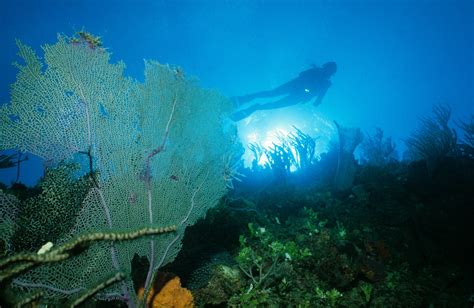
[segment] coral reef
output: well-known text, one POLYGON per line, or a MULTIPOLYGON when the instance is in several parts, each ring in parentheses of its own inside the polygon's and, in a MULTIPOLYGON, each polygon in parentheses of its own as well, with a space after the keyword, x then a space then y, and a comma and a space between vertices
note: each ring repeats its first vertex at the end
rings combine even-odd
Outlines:
MULTIPOLYGON (((226 234, 227 251, 233 255, 238 265, 226 265, 226 272, 216 267, 207 285, 192 291, 199 305, 212 305, 246 307, 415 307, 427 306, 468 307, 473 284, 472 261, 474 255, 472 239, 465 236, 474 232, 470 221, 472 216, 474 162, 463 156, 453 156, 440 163, 437 173, 430 175, 415 162, 409 163, 396 161, 381 165, 368 164, 356 165, 353 187, 342 193, 323 186, 292 188, 293 180, 277 187, 269 185, 257 194, 248 188, 248 177, 238 184, 226 203, 214 210, 213 219, 199 223, 201 229, 211 228, 226 234), (240 271, 240 275, 225 275, 236 271, 240 271)), ((209 241, 212 233, 199 240, 200 232, 189 232, 188 244, 209 241)), ((316 171, 318 165, 326 161, 315 162, 316 171)), ((183 254, 190 249, 184 245, 183 254)), ((292 172, 291 177, 301 176, 292 172)), ((257 172, 255 176, 265 176, 257 172)), ((217 241, 220 237, 211 237, 217 241)), ((176 268, 183 264, 177 263, 176 268)))
POLYGON ((347 128, 343 127, 336 122, 335 123, 338 129, 339 143, 339 151, 338 162, 335 176, 334 181, 334 185, 336 190, 341 191, 346 190, 352 186, 352 185, 356 170, 356 164, 353 153, 355 149, 363 140, 363 136, 359 128, 347 128))
POLYGON ((33 197, 18 201, 18 208, 19 212, 16 218, 15 229, 15 233, 12 237, 11 245, 14 252, 30 251, 37 251, 41 245, 49 241, 56 242, 62 237, 66 235, 73 226, 77 215, 81 208, 88 191, 92 188, 92 183, 87 176, 75 179, 73 174, 79 170, 79 166, 70 164, 71 165, 62 165, 57 168, 49 169, 38 185, 42 192, 33 197))
POLYGON ((396 161, 397 157, 396 148, 395 144, 390 137, 384 139, 384 134, 382 129, 377 127, 375 131, 374 135, 366 135, 361 145, 362 156, 361 163, 373 165, 380 166, 396 161))
POLYGON ((474 159, 474 114, 471 114, 470 117, 469 121, 460 121, 457 123, 459 128, 460 128, 463 133, 463 135, 460 141, 459 148, 459 149, 463 156, 467 157, 471 159, 474 159))
MULTIPOLYGON (((42 263, 15 276, 10 287, 32 292, 41 291, 43 303, 57 305, 82 298, 83 294, 92 294, 96 299, 121 300, 132 306, 139 304, 130 275, 132 271, 131 262, 135 254, 149 260, 144 293, 148 293, 157 270, 173 260, 179 251, 186 227, 193 224, 225 194, 233 173, 214 161, 233 161, 232 157, 239 153, 233 126, 225 123, 225 114, 230 111, 231 103, 217 93, 199 88, 195 81, 185 79, 181 70, 152 61, 145 62, 145 80, 143 84, 123 75, 124 63, 110 64, 110 54, 102 48, 98 38, 82 31, 78 42, 59 35, 57 44, 43 46, 44 64, 30 47, 18 42, 19 54, 24 63, 15 63, 18 70, 17 80, 12 86, 12 102, 0 108, 0 150, 13 149, 31 153, 45 160, 49 166, 56 167, 63 163, 76 163, 79 167, 72 178, 83 179, 76 182, 64 175, 46 178, 41 193, 21 206, 18 201, 2 193, 0 202, 19 209, 23 232, 2 234, 2 240, 8 245, 13 240, 15 250, 36 250, 49 241, 57 248, 88 235, 101 234, 125 234, 146 228, 157 229, 175 225, 175 232, 145 234, 132 241, 98 241, 70 257, 66 254, 60 254, 60 262, 42 263), (62 224, 61 218, 66 206, 71 206, 67 224, 62 224), (55 222, 63 226, 48 238, 49 229, 55 222), (43 211, 36 212, 40 204, 47 205, 43 211), (25 224, 30 218, 32 230, 25 224), (51 221, 46 220, 48 213, 44 211, 50 211, 51 221), (34 240, 35 232, 39 240, 34 240)), ((19 223, 18 217, 2 216, 0 224, 9 230, 15 230, 14 225, 19 223)))
POLYGON ((153 298, 152 307, 162 307, 185 308, 193 307, 193 297, 190 291, 186 289, 181 287, 181 283, 179 277, 175 277, 166 284, 160 291, 157 296, 153 298))
POLYGON ((456 131, 449 126, 449 122, 451 115, 451 107, 448 105, 442 105, 441 104, 433 106, 433 115, 430 117, 425 117, 421 118, 421 122, 418 128, 405 142, 410 152, 411 158, 416 160, 425 159, 429 171, 433 172, 443 159, 455 149, 457 141, 457 136, 456 131))
MULTIPOLYGON (((194 307, 194 301, 193 296, 190 291, 185 288, 181 286, 180 278, 176 276, 166 282, 164 286, 156 293, 153 285, 148 295, 146 303, 146 307, 159 308, 189 308, 194 307)), ((142 286, 137 293, 139 298, 143 298, 145 289, 142 286)))

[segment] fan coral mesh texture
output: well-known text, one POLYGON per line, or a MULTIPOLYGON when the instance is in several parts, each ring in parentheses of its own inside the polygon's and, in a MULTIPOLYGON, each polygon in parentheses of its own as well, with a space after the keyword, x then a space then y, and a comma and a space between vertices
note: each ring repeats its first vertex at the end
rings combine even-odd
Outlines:
MULTIPOLYGON (((106 280, 118 272, 131 273, 131 261, 134 255, 146 256, 151 263, 147 281, 149 287, 152 273, 175 258, 180 249, 185 227, 194 223, 225 194, 226 186, 221 161, 236 152, 235 130, 223 124, 224 115, 229 111, 230 103, 217 93, 200 89, 194 81, 185 79, 180 70, 151 61, 145 62, 145 82, 141 84, 123 75, 124 63, 109 64, 109 54, 104 50, 70 43, 61 35, 57 44, 43 46, 45 66, 30 48, 18 42, 20 56, 25 64, 16 64, 19 70, 16 83, 12 86, 12 103, 0 108, 1 125, 0 149, 14 148, 32 153, 41 157, 51 164, 74 159, 81 162, 83 174, 90 174, 95 183, 87 194, 71 232, 53 244, 59 244, 83 234, 104 231, 128 232, 144 227, 178 226, 177 232, 120 243, 98 243, 79 255, 60 263, 41 266, 16 278, 13 285, 28 289, 41 289, 50 297, 72 297, 106 280)), ((132 302, 136 300, 131 279, 128 278, 98 293, 99 298, 117 298, 132 302)), ((1 195, 3 205, 8 202, 5 195, 1 195)))

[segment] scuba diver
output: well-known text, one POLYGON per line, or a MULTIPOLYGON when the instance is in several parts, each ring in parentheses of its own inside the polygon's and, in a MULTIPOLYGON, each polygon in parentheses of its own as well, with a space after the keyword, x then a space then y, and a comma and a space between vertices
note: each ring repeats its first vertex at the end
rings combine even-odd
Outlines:
POLYGON ((257 98, 262 98, 279 96, 287 94, 286 96, 276 101, 262 104, 254 104, 249 107, 239 111, 234 112, 230 117, 233 121, 239 121, 249 116, 254 112, 258 110, 267 110, 280 108, 298 104, 303 102, 307 102, 316 97, 312 105, 317 106, 321 103, 326 92, 331 85, 330 77, 337 71, 337 66, 335 62, 327 62, 321 67, 314 66, 310 69, 301 72, 298 77, 272 90, 257 92, 257 93, 231 98, 236 108, 257 98))

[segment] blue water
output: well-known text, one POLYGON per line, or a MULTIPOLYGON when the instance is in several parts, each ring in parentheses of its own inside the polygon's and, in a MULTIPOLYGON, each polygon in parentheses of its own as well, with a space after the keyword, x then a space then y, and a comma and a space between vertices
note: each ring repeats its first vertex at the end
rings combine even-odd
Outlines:
MULTIPOLYGON (((418 117, 430 114, 432 105, 441 102, 449 103, 453 110, 453 119, 465 119, 474 112, 472 93, 474 86, 474 1, 219 1, 128 1, 48 0, 44 1, 2 0, 0 4, 0 25, 2 29, 0 40, 0 103, 9 102, 9 85, 15 81, 16 70, 10 63, 16 60, 16 38, 40 51, 40 44, 55 42, 57 33, 71 34, 82 29, 101 36, 105 46, 112 54, 113 61, 123 60, 127 65, 126 73, 139 80, 143 79, 144 59, 155 59, 161 62, 179 65, 190 75, 198 77, 202 86, 216 89, 229 96, 240 95, 273 88, 295 77, 312 64, 320 65, 328 61, 338 62, 338 72, 332 79, 332 86, 316 111, 330 121, 335 120, 347 126, 361 127, 364 132, 372 132, 378 125, 402 147, 404 139, 416 128, 418 117)), ((32 185, 41 173, 41 165, 33 158, 22 166, 21 182, 32 185)), ((0 169, 0 180, 8 184, 15 178, 16 170, 0 169)))

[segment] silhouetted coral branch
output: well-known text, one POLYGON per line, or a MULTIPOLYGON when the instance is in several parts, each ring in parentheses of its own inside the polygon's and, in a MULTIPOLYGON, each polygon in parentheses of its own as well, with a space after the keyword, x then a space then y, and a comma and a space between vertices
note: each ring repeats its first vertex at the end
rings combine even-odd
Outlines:
POLYGON ((451 109, 449 105, 444 105, 438 104, 433 107, 433 115, 429 117, 425 117, 421 118, 421 124, 413 134, 405 141, 407 146, 412 154, 414 159, 421 159, 426 160, 429 171, 433 171, 443 158, 447 156, 455 148, 457 141, 457 136, 455 130, 449 127, 448 123, 451 115, 451 109))
POLYGON ((62 261, 74 255, 76 255, 82 252, 95 242, 102 241, 122 241, 133 240, 145 236, 162 234, 176 231, 176 226, 168 226, 170 227, 158 228, 145 228, 133 232, 111 233, 96 233, 83 235, 60 246, 42 254, 34 253, 21 253, 5 258, 0 261, 0 282, 4 281, 20 274, 40 264, 58 262, 62 261))
POLYGON ((390 137, 384 139, 384 134, 381 128, 377 127, 374 135, 366 134, 365 138, 361 144, 362 156, 362 162, 370 165, 381 166, 395 160, 396 154, 396 146, 390 137))
POLYGON ((474 114, 471 114, 469 122, 459 121, 457 124, 459 128, 463 131, 463 135, 462 144, 463 144, 467 145, 474 149, 474 114))
POLYGON ((85 302, 85 301, 93 296, 102 290, 113 284, 123 280, 125 277, 124 273, 120 272, 119 272, 115 274, 115 275, 99 284, 95 287, 85 292, 75 300, 71 303, 70 307, 76 307, 85 302))

